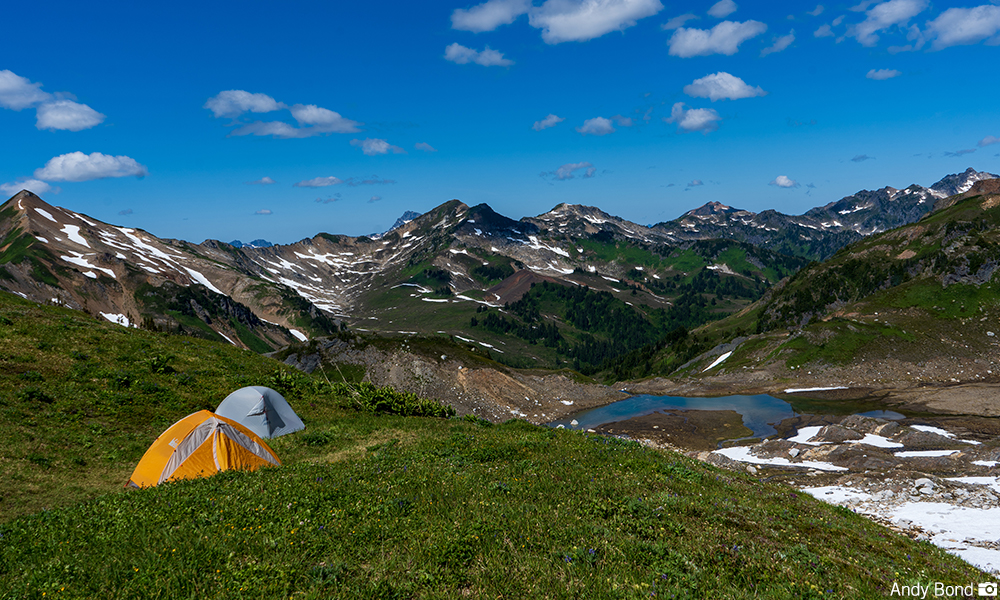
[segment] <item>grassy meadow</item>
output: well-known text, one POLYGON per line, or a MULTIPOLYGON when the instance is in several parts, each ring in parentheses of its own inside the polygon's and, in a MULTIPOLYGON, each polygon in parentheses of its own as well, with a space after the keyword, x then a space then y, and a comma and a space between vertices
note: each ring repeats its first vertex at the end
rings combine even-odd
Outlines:
POLYGON ((495 425, 477 419, 389 415, 404 405, 426 415, 434 406, 377 389, 357 395, 349 387, 292 372, 276 361, 216 342, 126 329, 60 308, 42 306, 5 295, 0 299, 0 413, 7 430, 0 438, 0 598, 858 598, 887 596, 893 584, 939 581, 967 585, 986 576, 928 543, 915 543, 844 509, 832 507, 792 489, 615 438, 537 427, 517 420, 495 425), (121 487, 150 442, 171 423, 196 410, 215 407, 230 391, 245 385, 268 385, 283 392, 306 423, 306 430, 271 441, 284 466, 249 473, 236 472, 129 492, 121 487))

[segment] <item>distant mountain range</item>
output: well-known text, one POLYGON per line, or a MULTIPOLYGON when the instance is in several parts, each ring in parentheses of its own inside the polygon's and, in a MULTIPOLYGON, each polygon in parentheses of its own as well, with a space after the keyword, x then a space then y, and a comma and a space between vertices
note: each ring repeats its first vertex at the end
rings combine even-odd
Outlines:
POLYGON ((252 241, 245 244, 239 240, 234 240, 228 244, 236 248, 241 248, 245 247, 252 248, 265 248, 273 246, 274 244, 263 239, 257 239, 252 241))
POLYGON ((811 260, 829 256, 849 242, 919 219, 947 194, 997 176, 969 169, 930 186, 864 191, 794 217, 771 211, 754 213, 711 202, 674 220, 648 227, 615 217, 595 207, 561 204, 544 214, 513 221, 484 204, 470 207, 454 199, 422 215, 408 212, 383 235, 355 237, 322 233, 289 245, 272 245, 263 240, 238 245, 209 240, 199 244, 159 238, 141 230, 109 225, 66 209, 50 206, 30 192, 21 191, 0 208, 0 288, 42 302, 55 302, 121 323, 223 339, 261 352, 277 348, 293 340, 333 334, 347 321, 357 329, 384 332, 449 333, 471 341, 497 358, 526 365, 595 364, 608 355, 630 351, 624 331, 650 331, 651 338, 681 326, 690 328, 737 311, 760 297, 770 287, 811 260), (604 308, 609 319, 586 321, 583 306, 604 308), (565 285, 583 291, 572 294, 558 291, 565 285))

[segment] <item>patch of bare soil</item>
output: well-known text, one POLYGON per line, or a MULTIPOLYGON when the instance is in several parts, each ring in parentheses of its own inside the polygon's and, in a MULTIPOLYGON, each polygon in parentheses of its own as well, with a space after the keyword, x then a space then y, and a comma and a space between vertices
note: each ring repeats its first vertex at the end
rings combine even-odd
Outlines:
POLYGON ((603 385, 579 383, 562 374, 536 375, 476 366, 470 367, 455 359, 444 356, 440 358, 420 356, 403 349, 385 351, 370 345, 360 348, 353 343, 340 340, 328 340, 318 345, 315 355, 290 355, 284 362, 309 373, 320 366, 320 358, 325 364, 337 363, 364 366, 366 380, 380 386, 388 385, 398 390, 412 392, 424 397, 436 399, 455 408, 458 414, 472 414, 494 422, 501 422, 514 418, 522 418, 534 424, 546 423, 579 411, 604 405, 626 398, 627 394, 603 385))
POLYGON ((735 411, 729 410, 712 411, 706 410, 668 410, 604 425, 597 428, 597 432, 615 435, 624 435, 630 438, 652 443, 658 447, 667 447, 672 449, 715 450, 722 441, 750 437, 753 431, 744 426, 741 415, 735 411))

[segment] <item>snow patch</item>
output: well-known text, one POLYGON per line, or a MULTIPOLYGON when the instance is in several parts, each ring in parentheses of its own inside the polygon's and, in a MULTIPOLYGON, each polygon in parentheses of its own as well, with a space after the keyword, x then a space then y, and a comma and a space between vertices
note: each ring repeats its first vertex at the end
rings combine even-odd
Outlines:
POLYGON ((755 464, 772 465, 786 467, 796 467, 809 468, 826 471, 845 471, 849 469, 834 465, 830 463, 815 461, 802 461, 794 463, 783 457, 763 458, 753 455, 750 448, 745 446, 740 446, 721 449, 713 452, 727 457, 733 460, 755 464))
POLYGON ((42 216, 53 222, 58 223, 58 221, 54 218, 52 214, 40 208, 35 208, 36 212, 37 212, 42 216))
POLYGON ((133 326, 130 322, 127 316, 123 314, 119 314, 109 313, 100 312, 101 316, 113 323, 120 325, 124 327, 131 327, 133 326))
POLYGON ((960 450, 925 450, 923 451, 904 451, 895 453, 895 456, 904 458, 915 457, 943 457, 958 453, 960 450))
POLYGON ((702 372, 706 372, 726 360, 733 353, 730 351, 725 353, 720 356, 710 365, 702 372))
POLYGON ((72 241, 83 246, 90 247, 89 243, 79 234, 80 226, 72 225, 67 224, 60 230, 72 241))
POLYGON ((825 391, 833 390, 848 389, 846 386, 836 386, 834 387, 824 387, 802 388, 789 388, 784 390, 784 393, 788 394, 792 394, 802 392, 825 391))
POLYGON ((308 337, 303 333, 297 330, 293 329, 289 329, 289 332, 296 338, 300 341, 304 342, 308 341, 308 337))

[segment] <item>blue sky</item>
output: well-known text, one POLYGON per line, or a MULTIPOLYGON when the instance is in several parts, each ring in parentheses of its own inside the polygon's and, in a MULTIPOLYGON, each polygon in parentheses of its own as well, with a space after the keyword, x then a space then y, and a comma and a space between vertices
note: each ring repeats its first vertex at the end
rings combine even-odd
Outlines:
POLYGON ((4 7, 8 33, 0 64, 0 188, 6 197, 27 186, 48 201, 111 222, 190 241, 264 238, 286 244, 323 231, 356 235, 385 230, 405 210, 425 211, 454 197, 472 205, 484 202, 512 218, 543 213, 560 202, 583 203, 643 224, 669 220, 710 200, 756 211, 772 208, 795 215, 863 189, 926 184, 968 167, 1000 173, 1000 81, 993 75, 1000 51, 1000 2, 895 0, 853 3, 626 0, 491 0, 487 2, 239 3, 18 3, 4 7))

